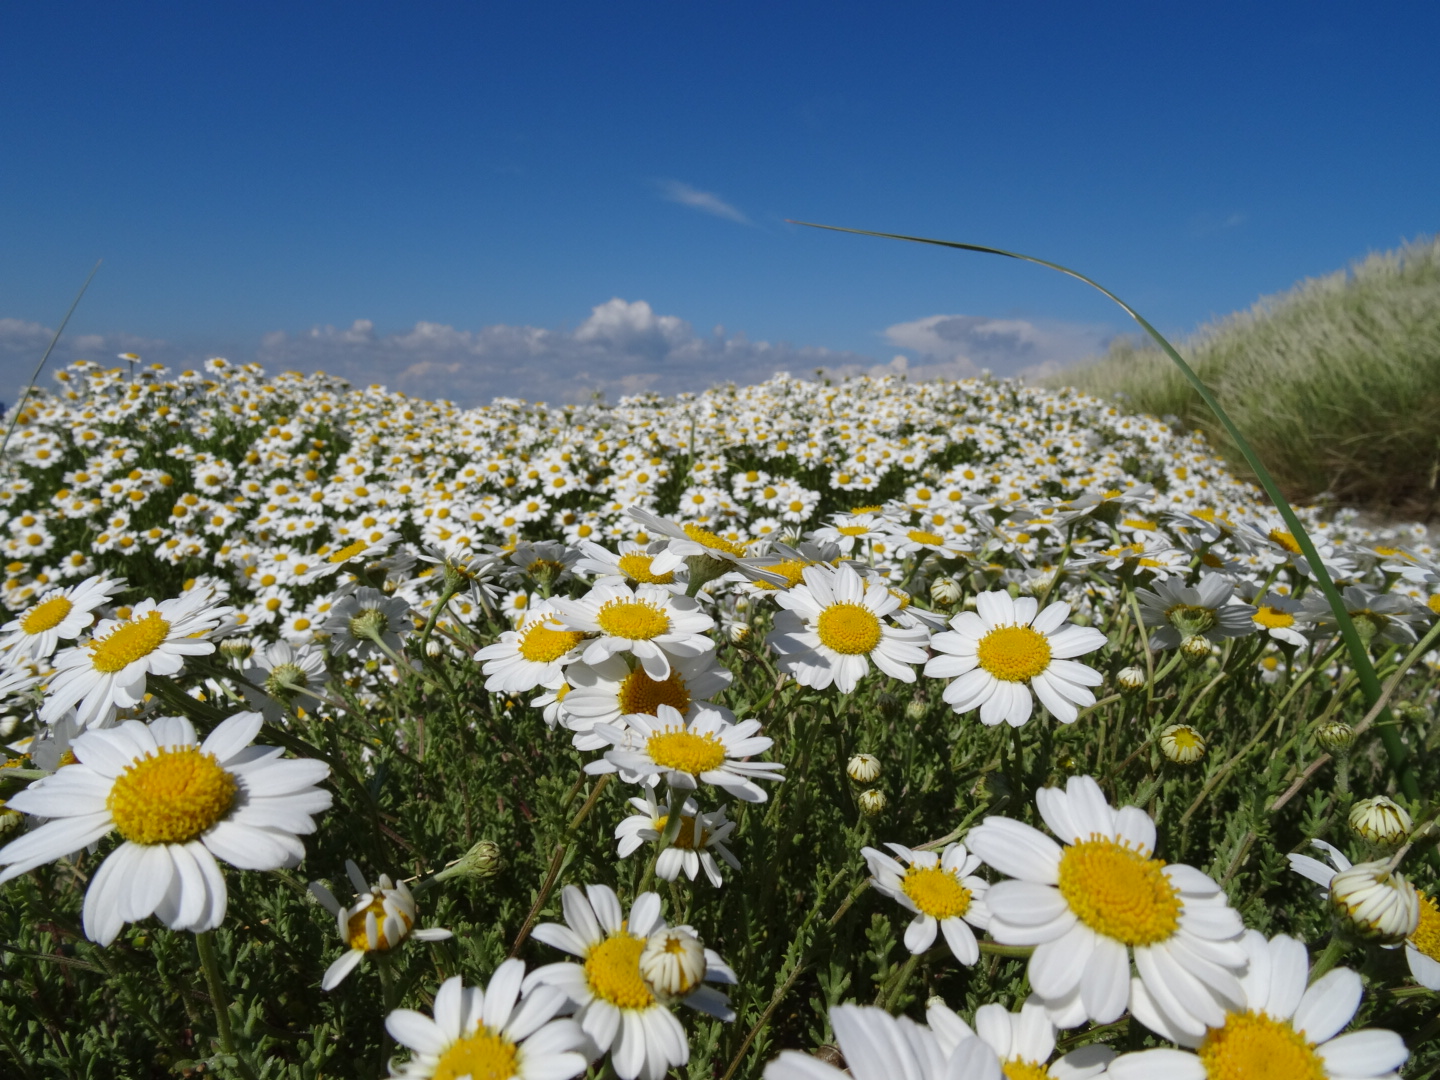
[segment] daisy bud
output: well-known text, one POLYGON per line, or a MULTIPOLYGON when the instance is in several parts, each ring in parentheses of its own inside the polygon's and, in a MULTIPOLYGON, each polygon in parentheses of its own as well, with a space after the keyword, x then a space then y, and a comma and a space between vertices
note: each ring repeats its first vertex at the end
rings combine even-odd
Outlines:
POLYGON ((929 710, 928 702, 923 698, 912 698, 906 705, 904 711, 905 718, 913 722, 919 722, 925 718, 929 710))
POLYGON ((859 795, 858 802, 862 813, 869 817, 874 817, 884 812, 888 804, 888 800, 883 791, 879 789, 868 789, 859 795))
POLYGON ((443 646, 439 640, 432 638, 426 642, 425 651, 428 658, 433 659, 437 659, 443 654, 443 646))
POLYGON ((751 634, 751 627, 746 623, 736 622, 730 624, 728 630, 729 638, 733 644, 741 644, 748 640, 751 634))
POLYGON ((1412 826, 1412 819, 1404 808, 1384 795, 1358 801, 1352 807, 1348 816, 1349 827, 1360 837, 1378 845, 1393 847, 1404 841, 1412 826))
POLYGON ((932 603, 938 606, 950 607, 959 602, 962 595, 962 589, 960 585, 955 579, 948 577, 939 577, 930 585, 930 596, 932 603))
POLYGON ((655 931, 649 936, 639 959, 640 972, 647 985, 657 997, 666 1002, 683 998, 699 986, 705 975, 707 964, 704 947, 696 935, 681 927, 669 927, 655 931))
POLYGON ((495 876, 503 869, 504 863, 499 846, 490 840, 480 840, 456 862, 435 875, 435 880, 439 881, 454 877, 465 877, 479 880, 495 876))
POLYGON ((1211 642, 1203 636, 1198 634, 1194 634, 1183 639, 1180 646, 1180 651, 1187 662, 1193 665, 1200 664, 1211 657, 1211 642))
POLYGON ((223 659, 233 664, 243 663, 251 658, 255 651, 254 644, 249 639, 242 637, 228 638, 219 643, 218 650, 223 659))
POLYGON ((890 720, 901 714, 901 702, 898 696, 887 691, 880 691, 875 698, 875 704, 880 714, 890 720))
POLYGON ((881 772, 881 764, 878 758, 872 755, 861 753, 851 758, 847 765, 847 774, 855 783, 866 784, 874 782, 879 776, 881 772))
POLYGON ((1133 666, 1129 666, 1120 670, 1115 677, 1115 685, 1123 692, 1132 693, 1143 690, 1147 683, 1147 675, 1143 669, 1133 666))
POLYGON ((1371 861, 1357 864, 1333 876, 1329 888, 1331 908, 1341 927, 1362 940, 1379 944, 1397 944, 1416 931, 1419 920, 1419 900, 1415 888, 1398 873, 1391 871, 1387 861, 1371 861))
POLYGON ((1188 765, 1199 761, 1204 757, 1206 750, 1206 741, 1197 729, 1189 725, 1176 724, 1165 728, 1160 735, 1160 747, 1167 760, 1173 763, 1188 765))
POLYGON ((1350 724, 1340 720, 1331 720, 1320 726, 1316 733, 1317 740, 1326 749, 1333 752, 1347 749, 1353 741, 1355 733, 1350 724))

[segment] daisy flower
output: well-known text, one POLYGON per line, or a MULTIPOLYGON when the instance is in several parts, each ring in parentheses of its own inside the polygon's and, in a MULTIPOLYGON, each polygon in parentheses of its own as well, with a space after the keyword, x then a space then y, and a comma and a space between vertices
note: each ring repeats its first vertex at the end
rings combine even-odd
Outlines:
POLYGON ((1056 1047, 1056 1030, 1039 999, 1032 995, 1015 1014, 999 1004, 985 1005, 976 1010, 974 1030, 937 997, 927 1004, 927 1021, 943 1052, 949 1054, 966 1039, 979 1037, 998 1057, 1004 1077, 1016 1080, 1089 1080, 1104 1073, 1107 1065, 1116 1056, 1114 1051, 1103 1045, 1088 1045, 1050 1061, 1056 1047))
POLYGON ((886 845, 909 866, 874 848, 866 847, 861 850, 871 874, 874 888, 916 914, 905 933, 905 945, 912 954, 921 954, 932 946, 939 930, 956 958, 963 965, 973 965, 979 958, 978 944, 971 927, 985 929, 990 919, 985 897, 989 884, 974 874, 982 862, 959 843, 948 844, 942 853, 914 850, 891 842, 886 845))
POLYGON ((1297 601, 1273 592, 1268 592, 1254 600, 1255 612, 1251 617, 1256 627, 1277 641, 1297 647, 1304 647, 1309 641, 1299 628, 1308 622, 1308 616, 1302 604, 1297 601))
POLYGON ((1197 1033, 1172 1021, 1162 1002, 1137 981, 1131 1007, 1134 1017, 1151 1030, 1189 1050, 1163 1048, 1122 1055, 1111 1063, 1105 1075, 1122 1080, 1147 1080, 1161 1074, 1173 1080, 1228 1080, 1233 1077, 1281 1077, 1305 1080, 1390 1080, 1409 1055, 1398 1034, 1384 1029, 1366 1029, 1339 1035, 1355 1014, 1364 992, 1360 975, 1347 968, 1335 968, 1307 986, 1310 967, 1304 944, 1283 934, 1267 940, 1258 931, 1247 930, 1240 941, 1250 963, 1241 979, 1242 997, 1218 1022, 1197 1033))
POLYGON ((52 723, 75 706, 82 726, 102 725, 109 720, 115 708, 128 708, 143 702, 148 675, 172 676, 184 669, 184 656, 207 655, 216 650, 209 638, 230 614, 232 609, 214 604, 212 591, 198 588, 179 597, 159 602, 147 598, 134 606, 126 620, 101 620, 88 643, 60 651, 55 658, 56 673, 50 678, 40 716, 43 722, 52 723))
POLYGON ((408 937, 427 942, 445 940, 453 936, 448 929, 413 929, 418 914, 414 898, 405 882, 396 883, 383 873, 374 885, 367 883, 354 860, 346 860, 346 873, 359 896, 352 906, 341 905, 328 888, 319 882, 311 882, 308 889, 336 919, 340 936, 350 948, 328 968, 322 979, 321 988, 327 991, 338 985, 363 959, 367 953, 389 951, 408 937))
POLYGON ((22 659, 44 660, 53 654, 60 639, 74 640, 92 624, 94 611, 125 586, 124 579, 107 579, 103 575, 91 577, 76 585, 49 591, 23 614, 0 627, 0 652, 8 653, 11 661, 22 659))
POLYGON ((482 673, 487 676, 485 689, 492 692, 513 693, 527 692, 538 686, 555 689, 565 681, 563 670, 566 664, 577 659, 586 634, 565 627, 556 622, 556 610, 547 602, 542 602, 526 612, 517 630, 503 632, 496 642, 479 650, 473 658, 482 663, 482 673))
POLYGON ((981 724, 993 726, 1003 721, 1017 728, 1027 722, 1033 711, 1033 695, 1061 723, 1073 723, 1078 717, 1077 705, 1090 706, 1096 701, 1089 687, 1100 685, 1104 679, 1096 670, 1070 659, 1100 649, 1108 641, 1101 631, 1064 622, 1071 609, 1064 601, 1051 604, 1037 614, 1038 602, 1032 597, 1011 598, 1006 591, 991 591, 976 596, 976 612, 962 611, 950 621, 951 630, 935 635, 929 644, 938 654, 926 662, 925 674, 932 677, 955 677, 941 695, 959 714, 979 707, 981 724))
POLYGON ((1003 1080, 1000 1063, 989 1044, 972 1036, 946 1041, 937 1032, 873 1006, 837 1005, 829 1011, 829 1020, 848 1071, 843 1071, 811 1055, 795 1051, 784 1051, 766 1066, 763 1080, 979 1080, 1003 1080))
POLYGON ((485 988, 463 986, 460 975, 446 980, 435 994, 432 1018, 410 1009, 396 1009, 386 1017, 385 1028, 397 1042, 411 1051, 411 1059, 403 1064, 390 1063, 390 1075, 408 1080, 453 1080, 459 1076, 492 1080, 567 1080, 585 1071, 587 1060, 577 1050, 584 1040, 573 1020, 553 1018, 565 1005, 564 995, 543 988, 518 1000, 525 979, 524 962, 512 958, 501 963, 485 988))
POLYGON ((709 700, 727 687, 733 678, 732 672, 717 662, 713 651, 692 658, 672 660, 670 677, 656 681, 639 665, 632 666, 623 656, 613 656, 595 665, 576 663, 565 671, 565 680, 571 687, 565 699, 566 726, 575 731, 591 731, 596 723, 619 724, 621 716, 638 713, 654 716, 660 704, 667 704, 688 717, 696 707, 720 708, 709 700))
MULTIPOLYGON (((734 870, 739 871, 741 866, 725 843, 738 824, 728 820, 725 806, 712 813, 701 813, 694 799, 687 799, 682 806, 678 830, 656 859, 655 874, 665 880, 674 882, 683 871, 692 882, 702 868, 713 886, 720 888, 723 881, 712 849, 734 870)), ((658 803, 648 790, 643 798, 632 797, 628 802, 639 812, 622 821, 615 829, 618 855, 624 859, 645 844, 660 841, 666 834, 671 812, 669 803, 658 803)))
POLYGON ((761 722, 753 719, 731 723, 716 709, 699 709, 689 721, 671 706, 660 704, 654 717, 634 713, 624 718, 626 728, 597 723, 595 731, 613 744, 602 760, 588 763, 584 771, 594 774, 619 771, 628 781, 631 776, 648 785, 647 778, 663 778, 677 791, 695 790, 700 782, 716 786, 745 802, 765 802, 768 796, 755 782, 782 780, 783 763, 744 760, 769 748, 774 740, 757 734, 761 722))
POLYGON ((414 627, 408 616, 411 605, 403 596, 390 596, 375 588, 361 587, 336 601, 322 629, 331 635, 330 651, 338 655, 351 655, 361 660, 386 657, 401 650, 401 634, 410 632, 414 627))
POLYGON ((1197 586, 1188 586, 1172 581, 1155 581, 1152 589, 1138 589, 1135 594, 1140 604, 1145 625, 1157 628, 1149 640, 1152 650, 1176 648, 1185 640, 1195 636, 1214 642, 1255 632, 1260 627, 1255 618, 1258 610, 1251 605, 1230 601, 1236 585, 1220 574, 1203 574, 1197 586))
MULTIPOLYGON (((527 996, 544 988, 556 988, 576 1006, 575 1019, 587 1038, 592 1061, 609 1051, 616 1074, 623 1080, 660 1080, 672 1066, 686 1064, 689 1052, 687 1033, 641 967, 651 937, 661 935, 661 951, 673 940, 675 954, 693 959, 694 948, 683 928, 668 928, 661 915, 659 895, 647 891, 636 898, 627 919, 614 892, 605 885, 588 885, 584 892, 572 885, 561 890, 565 924, 543 924, 534 928, 533 937, 580 959, 580 963, 562 962, 540 967, 526 977, 524 987, 527 996)), ((669 976, 661 992, 722 1021, 735 1018, 724 993, 702 984, 702 979, 734 984, 734 973, 713 950, 701 948, 698 964, 683 972, 666 971, 655 962, 646 965, 655 975, 669 976)))
POLYGON ((296 648, 284 640, 262 645, 254 652, 251 665, 243 672, 247 683, 242 683, 240 689, 250 706, 261 711, 267 721, 277 724, 290 710, 310 706, 318 696, 317 691, 326 681, 325 655, 321 650, 302 647, 296 648))
POLYGON ((686 659, 714 649, 716 643, 706 635, 714 627, 714 620, 703 612, 694 598, 676 595, 661 585, 641 585, 633 589, 613 579, 604 579, 578 600, 551 600, 559 623, 570 630, 597 635, 586 647, 581 658, 592 666, 617 653, 628 652, 634 655, 653 680, 662 681, 670 678, 671 658, 686 659))
POLYGON ((0 850, 1 882, 85 848, 115 830, 123 841, 92 874, 84 902, 83 920, 86 936, 105 946, 115 939, 122 925, 154 915, 172 929, 203 931, 218 926, 226 913, 227 891, 216 857, 242 869, 264 870, 297 866, 305 853, 298 836, 315 832, 313 816, 330 808, 331 793, 315 786, 329 774, 329 766, 315 760, 280 760, 281 749, 249 745, 264 721, 258 712, 243 712, 227 718, 201 743, 188 719, 163 716, 148 724, 131 720, 111 729, 91 729, 73 740, 76 761, 11 798, 10 807, 51 819, 0 850))
POLYGON ((882 620, 901 606, 901 600, 879 583, 866 584, 848 564, 834 569, 818 565, 805 567, 802 573, 804 583, 774 596, 784 610, 778 613, 766 642, 778 655, 777 665, 804 686, 822 690, 834 684, 841 693, 851 693, 861 678, 869 673, 871 660, 882 672, 905 682, 915 682, 913 664, 925 661, 929 632, 922 628, 902 629, 882 620))
POLYGON ((1132 954, 1143 985, 1156 1000, 1163 1001, 1177 1023, 1196 1035, 1222 1022, 1226 1005, 1240 998, 1238 978, 1247 960, 1237 941, 1244 926, 1217 883, 1188 864, 1168 864, 1152 856, 1156 833, 1154 821, 1138 807, 1111 808, 1093 777, 1071 777, 1065 790, 1043 787, 1035 796, 1040 815, 1064 846, 1030 826, 1005 817, 988 817, 967 835, 972 852, 1013 880, 993 883, 985 900, 991 913, 989 932, 1000 943, 1037 946, 1028 966, 1028 979, 1058 1026, 1073 1028, 1087 1019, 1104 1024, 1120 1018, 1131 997, 1130 960, 1132 954))
POLYGON ((620 543, 618 555, 592 541, 581 541, 578 546, 584 557, 575 562, 575 569, 591 573, 603 578, 614 577, 635 584, 649 584, 665 586, 683 592, 683 584, 677 585, 675 571, 685 565, 683 557, 672 551, 667 551, 664 541, 654 541, 646 547, 629 541, 620 543))

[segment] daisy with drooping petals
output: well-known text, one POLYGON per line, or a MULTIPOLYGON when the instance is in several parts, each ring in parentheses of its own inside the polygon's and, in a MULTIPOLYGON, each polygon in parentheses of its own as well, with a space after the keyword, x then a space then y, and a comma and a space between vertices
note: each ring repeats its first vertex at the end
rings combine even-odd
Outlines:
POLYGON ((56 673, 50 679, 39 718, 46 723, 53 723, 75 706, 80 724, 87 726, 102 725, 110 719, 116 707, 127 708, 143 702, 147 675, 175 675, 183 669, 185 655, 210 655, 216 648, 209 638, 233 610, 216 604, 211 589, 196 589, 177 598, 157 602, 150 598, 137 603, 126 620, 101 620, 89 642, 61 651, 55 658, 56 673))
POLYGON ((465 1076, 478 1080, 567 1080, 585 1071, 587 1059, 577 1051, 585 1039, 572 1019, 553 1019, 565 1004, 564 995, 544 987, 519 999, 525 978, 524 963, 516 958, 504 961, 496 970, 487 987, 464 987, 460 975, 446 980, 434 995, 433 1019, 411 1009, 395 1009, 385 1019, 386 1030, 399 1043, 413 1052, 410 1060, 399 1065, 392 1061, 389 1075, 407 1080, 456 1080, 465 1076))
MULTIPOLYGON (((552 986, 577 1006, 575 1018, 588 1040, 591 1059, 609 1052, 615 1072, 623 1080, 660 1080, 672 1066, 688 1062, 689 1046, 684 1028, 657 993, 687 989, 681 986, 656 987, 641 966, 650 938, 670 930, 661 915, 659 895, 647 891, 636 898, 627 920, 614 892, 605 885, 589 885, 584 892, 572 885, 561 890, 565 923, 541 924, 532 932, 535 938, 579 958, 581 963, 561 962, 537 968, 524 979, 527 995, 552 986)), ((735 1017, 723 992, 700 984, 701 979, 734 984, 736 976, 712 949, 701 950, 702 970, 691 970, 687 993, 666 995, 725 1021, 735 1017)), ((684 953, 686 942, 680 941, 675 952, 684 953)))
MULTIPOLYGON (((680 825, 672 840, 660 851, 655 864, 656 877, 673 882, 683 871, 692 882, 702 868, 713 887, 721 887, 723 880, 712 849, 735 871, 742 868, 725 843, 738 824, 728 820, 725 806, 712 813, 701 813, 695 800, 688 799, 682 804, 680 825)), ((629 803, 638 812, 622 821, 616 828, 617 852, 621 858, 627 857, 644 844, 659 841, 666 833, 671 811, 669 803, 658 803, 648 790, 643 798, 630 798, 629 803)))
POLYGON ((783 610, 775 615, 775 630, 767 638, 767 644, 778 654, 777 665, 805 686, 822 690, 834 684, 841 693, 851 693, 861 678, 869 673, 871 660, 885 674, 910 683, 917 678, 911 665, 924 661, 929 632, 922 628, 902 629, 883 620, 901 606, 901 600, 880 583, 866 584, 850 565, 833 568, 816 565, 803 568, 803 584, 774 595, 783 610))
POLYGON ((504 632, 496 642, 477 651, 472 659, 482 662, 482 673, 487 676, 485 687, 489 692, 524 693, 540 686, 555 690, 565 681, 563 671, 566 664, 577 659, 586 634, 562 626, 557 622, 555 609, 546 601, 526 611, 518 629, 504 632))
POLYGON ((8 653, 11 662, 24 659, 43 660, 52 655, 61 639, 73 640, 92 624, 93 612, 124 587, 125 579, 108 579, 102 575, 91 577, 76 585, 49 591, 21 615, 0 627, 0 653, 8 653))
POLYGON ((1212 642, 1254 633, 1260 626, 1256 619, 1257 607, 1233 600, 1235 584, 1222 574, 1205 573, 1195 587, 1172 581, 1154 581, 1152 589, 1140 589, 1136 591, 1145 624, 1156 628, 1150 640, 1151 650, 1176 648, 1191 637, 1200 636, 1212 642))
POLYGON ((627 781, 632 776, 647 784, 664 777, 674 790, 695 790, 700 783, 711 784, 746 802, 765 802, 768 794, 753 781, 780 781, 783 763, 744 760, 769 748, 774 740, 757 734, 762 724, 753 719, 732 723, 716 709, 699 709, 688 722, 674 707, 661 704, 655 717, 635 713, 624 718, 625 728, 598 723, 594 730, 613 744, 602 760, 588 763, 584 771, 593 774, 619 771, 627 781))
POLYGON ((1049 713, 1064 724, 1077 720, 1077 706, 1092 706, 1096 701, 1089 687, 1100 685, 1104 679, 1096 670, 1070 659, 1100 649, 1108 639, 1099 630, 1065 623, 1071 606, 1059 601, 1038 612, 1038 602, 1032 597, 1011 598, 1006 591, 991 591, 976 596, 976 612, 960 612, 950 621, 951 630, 935 635, 929 644, 936 652, 923 669, 928 676, 955 679, 944 689, 943 698, 958 714, 979 708, 981 723, 990 726, 1005 722, 1017 728, 1027 722, 1033 711, 1032 691, 1049 713))
POLYGON ((1131 998, 1130 959, 1132 953, 1144 987, 1173 1012, 1174 1022, 1196 1035, 1222 1022, 1226 1008, 1240 999, 1239 976, 1248 961, 1237 940, 1244 926, 1219 886, 1209 876, 1185 864, 1168 864, 1152 856, 1157 832, 1150 816, 1136 807, 1111 808, 1093 777, 1071 777, 1065 790, 1044 787, 1035 794, 1040 816, 1064 846, 1030 826, 1005 817, 988 817, 966 837, 972 852, 1012 879, 993 884, 986 899, 991 914, 989 932, 999 943, 1037 946, 1027 968, 1030 983, 1058 1027, 1075 1027, 1087 1019, 1105 1024, 1120 1018, 1131 998))
POLYGON ((874 1006, 838 1005, 829 1010, 829 1020, 848 1071, 843 1071, 811 1055, 793 1050, 784 1051, 766 1066, 763 1080, 970 1080, 1005 1080, 994 1050, 983 1040, 971 1036, 948 1039, 937 1029, 923 1027, 904 1017, 896 1017, 874 1006))
POLYGON ((315 786, 329 774, 329 766, 316 760, 280 760, 281 749, 249 745, 264 722, 260 713, 246 711, 227 718, 200 743, 189 720, 163 716, 148 724, 132 720, 110 729, 92 729, 76 738, 71 748, 78 760, 12 797, 8 806, 50 820, 0 849, 0 863, 8 863, 0 882, 77 851, 117 830, 124 840, 93 873, 84 899, 83 918, 86 935, 104 946, 114 940, 122 925, 154 915, 172 929, 203 931, 219 926, 226 912, 227 892, 216 858, 243 869, 264 870, 297 866, 305 852, 299 836, 315 832, 313 816, 330 808, 331 793, 315 786))
POLYGON ((971 927, 985 929, 990 919, 985 897, 989 884, 974 874, 982 861, 957 842, 947 845, 942 854, 911 849, 890 842, 887 846, 909 865, 904 867, 894 858, 872 847, 861 848, 876 890, 896 900, 916 916, 907 928, 904 939, 910 953, 919 955, 929 949, 941 931, 956 960, 965 965, 973 965, 979 958, 978 944, 971 927))
POLYGON ((321 988, 327 991, 338 985, 364 958, 367 953, 389 951, 408 937, 427 942, 445 940, 453 936, 447 928, 413 929, 418 913, 414 898, 405 882, 396 883, 383 873, 374 885, 367 883, 355 862, 346 859, 347 875, 359 895, 354 905, 341 905, 330 890, 318 882, 310 882, 309 889, 318 901, 337 919, 340 936, 350 949, 329 966, 322 979, 321 988))
POLYGON ((585 648, 581 659, 593 666, 618 653, 631 652, 652 678, 660 682, 670 677, 670 658, 688 659, 714 649, 716 643, 706 635, 714 623, 693 598, 678 596, 659 585, 640 585, 633 589, 613 579, 604 579, 578 600, 551 599, 559 623, 570 630, 596 635, 585 648))
POLYGON ((927 1023, 939 1042, 942 1051, 949 1054, 966 1039, 978 1037, 996 1054, 1006 1080, 1089 1080, 1104 1073, 1107 1065, 1117 1055, 1110 1048, 1097 1044, 1084 1046, 1050 1062, 1056 1046, 1056 1031, 1041 1002, 1032 995, 1015 1014, 999 1004, 987 1004, 976 1010, 974 1030, 937 997, 927 1004, 927 1023))
POLYGON ((1409 1055, 1401 1036, 1385 1029, 1366 1029, 1339 1035, 1355 1014, 1364 992, 1360 975, 1347 968, 1335 968, 1307 986, 1310 967, 1304 944, 1282 934, 1267 941, 1258 931, 1247 930, 1240 941, 1250 965, 1240 980, 1244 997, 1215 1024, 1197 1034, 1174 1023, 1159 1000, 1138 979, 1131 1005, 1134 1017, 1151 1030, 1190 1050, 1156 1049, 1123 1055, 1111 1063, 1106 1075, 1121 1080, 1148 1080, 1160 1074, 1175 1080, 1228 1080, 1232 1078, 1271 1077, 1299 1080, 1391 1080, 1409 1055))

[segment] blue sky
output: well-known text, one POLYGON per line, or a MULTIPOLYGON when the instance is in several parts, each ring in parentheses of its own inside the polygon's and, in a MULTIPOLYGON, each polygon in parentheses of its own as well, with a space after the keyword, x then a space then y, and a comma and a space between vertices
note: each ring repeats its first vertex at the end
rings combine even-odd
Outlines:
POLYGON ((1166 330, 1181 334, 1297 281, 1437 229, 1440 164, 1440 8, 1433 4, 857 4, 821 3, 18 4, 6 12, 0 48, 0 397, 10 399, 96 257, 106 260, 56 355, 105 361, 122 348, 180 365, 210 355, 333 372, 469 403, 502 393, 561 400, 641 389, 699 389, 722 378, 761 379, 777 368, 863 370, 903 355, 912 374, 1006 373, 1075 360, 1129 327, 1103 301, 1072 282, 1017 263, 794 228, 791 217, 995 244, 1069 263, 1102 280, 1166 330))

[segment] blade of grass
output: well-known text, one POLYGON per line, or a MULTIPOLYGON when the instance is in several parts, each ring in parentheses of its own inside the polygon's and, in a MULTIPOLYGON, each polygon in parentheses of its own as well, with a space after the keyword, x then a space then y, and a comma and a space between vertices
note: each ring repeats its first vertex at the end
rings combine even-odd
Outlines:
MULTIPOLYGON (((1249 464, 1309 563, 1311 571, 1331 608, 1367 702, 1371 707, 1380 699, 1382 687, 1364 644, 1346 610, 1342 598, 1302 523, 1248 442, 1202 380, 1165 337, 1125 301, 1086 275, 1052 261, 989 246, 790 220, 792 224, 826 230, 910 242, 1012 258, 1057 271, 1094 288, 1124 310, 1165 352, 1221 423, 1249 464)), ((1378 728, 1390 767, 1403 791, 1410 799, 1419 799, 1418 781, 1395 725, 1382 722, 1391 718, 1385 707, 1378 728)))

